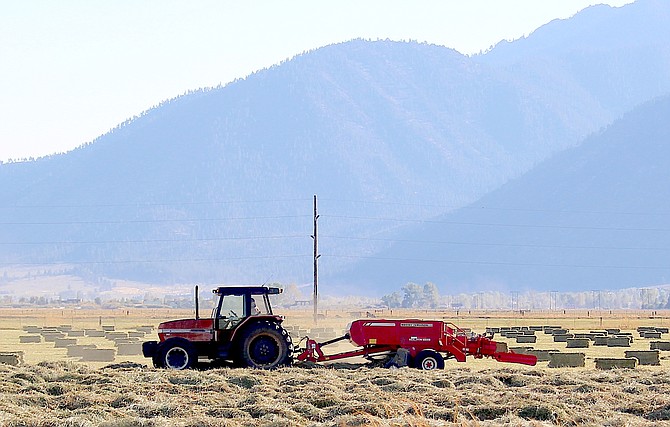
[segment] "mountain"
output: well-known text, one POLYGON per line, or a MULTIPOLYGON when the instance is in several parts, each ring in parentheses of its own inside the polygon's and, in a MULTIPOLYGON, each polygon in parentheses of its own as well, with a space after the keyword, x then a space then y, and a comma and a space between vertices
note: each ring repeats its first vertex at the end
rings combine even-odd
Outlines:
POLYGON ((448 48, 424 44, 357 40, 314 50, 220 88, 196 91, 161 104, 74 151, 29 162, 0 164, 0 271, 4 272, 0 288, 22 275, 67 274, 109 287, 114 280, 134 280, 155 283, 242 283, 266 281, 309 283, 312 275, 312 195, 318 193, 323 277, 334 282, 360 257, 373 255, 390 245, 386 238, 413 221, 427 220, 474 201, 564 149, 573 147, 641 102, 670 92, 670 37, 660 24, 670 8, 666 2, 640 1, 622 8, 592 7, 570 19, 547 24, 525 39, 501 44, 483 56, 468 57, 448 48))
POLYGON ((589 138, 578 147, 567 150, 542 163, 531 171, 468 206, 450 214, 433 219, 395 236, 396 243, 392 247, 357 266, 348 278, 348 282, 383 283, 434 282, 446 290, 467 290, 473 292, 484 290, 594 290, 617 289, 632 286, 642 287, 666 283, 670 276, 670 230, 667 219, 670 207, 670 134, 670 95, 649 102, 625 115, 602 132, 589 138))

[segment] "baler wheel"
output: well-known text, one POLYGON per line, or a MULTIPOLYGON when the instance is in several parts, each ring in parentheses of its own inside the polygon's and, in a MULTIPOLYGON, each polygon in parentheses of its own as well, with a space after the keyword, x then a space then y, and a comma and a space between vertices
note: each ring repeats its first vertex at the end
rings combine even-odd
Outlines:
POLYGON ((293 346, 290 336, 279 324, 268 322, 259 323, 247 330, 241 338, 240 364, 248 367, 262 369, 272 369, 290 364, 291 360, 293 346))
POLYGON ((158 359, 154 361, 154 364, 158 363, 161 367, 177 370, 181 370, 193 368, 197 362, 197 353, 192 343, 185 339, 179 338, 174 338, 166 341, 159 347, 158 359))
POLYGON ((444 359, 442 355, 436 351, 428 349, 426 349, 419 352, 415 358, 414 363, 415 368, 423 370, 427 370, 444 369, 444 359))

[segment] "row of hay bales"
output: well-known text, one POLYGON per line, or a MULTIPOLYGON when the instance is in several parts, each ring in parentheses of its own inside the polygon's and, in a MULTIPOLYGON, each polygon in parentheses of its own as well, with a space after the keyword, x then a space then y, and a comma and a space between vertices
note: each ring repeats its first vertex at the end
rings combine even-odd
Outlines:
MULTIPOLYGON (((600 369, 629 368, 634 368, 639 365, 656 366, 660 366, 660 352, 657 350, 640 350, 638 351, 625 351, 625 358, 595 358, 595 368, 600 369)), ((514 347, 509 349, 517 353, 531 354, 536 356, 539 362, 548 362, 548 368, 585 367, 585 363, 586 357, 585 353, 564 353, 557 350, 539 350, 531 348, 518 347, 514 347)))
MULTIPOLYGON (((569 329, 558 326, 528 326, 526 327, 511 327, 487 328, 487 333, 493 336, 497 333, 506 338, 513 339, 520 344, 536 343, 536 332, 542 331, 546 334, 552 336, 554 342, 561 343, 566 342, 566 348, 588 348, 591 344, 612 347, 629 347, 634 340, 631 332, 623 332, 619 329, 607 329, 600 331, 591 331, 587 333, 570 333, 569 329)), ((651 341, 650 350, 626 351, 624 358, 595 358, 595 366, 599 369, 626 368, 634 368, 639 365, 647 365, 656 366, 660 365, 660 351, 670 351, 670 342, 658 341, 651 341)), ((546 350, 541 350, 530 347, 512 347, 511 351, 535 355, 540 362, 547 361, 549 367, 585 367, 585 353, 563 353, 556 349, 546 350)), ((668 333, 667 328, 651 327, 640 327, 638 331, 642 339, 662 338, 662 334, 668 333)), ((506 344, 504 348, 497 351, 506 351, 506 344)))
MULTIPOLYGON (((632 332, 623 332, 619 329, 613 328, 600 331, 591 331, 587 333, 570 333, 569 329, 558 326, 526 326, 522 327, 511 327, 487 328, 487 333, 493 334, 497 333, 506 338, 513 339, 519 344, 531 344, 537 342, 536 332, 542 331, 546 334, 552 335, 553 341, 566 343, 566 348, 588 348, 592 342, 594 346, 620 347, 630 347, 634 339, 632 332)), ((641 327, 637 329, 642 339, 660 339, 664 333, 668 334, 668 328, 652 327, 641 327)), ((652 342, 650 349, 654 350, 670 351, 670 343, 660 342, 652 342)))
POLYGON ((130 331, 115 331, 115 327, 111 325, 102 326, 98 329, 75 329, 68 325, 63 325, 56 327, 48 327, 26 326, 22 329, 28 334, 19 336, 19 342, 23 344, 47 342, 54 342, 54 348, 61 348, 66 349, 68 357, 75 357, 84 362, 103 362, 114 361, 115 357, 123 355, 130 356, 141 354, 142 339, 154 329, 150 326, 142 326, 130 331), (115 348, 99 348, 94 344, 78 344, 78 337, 104 338, 112 342, 115 348))

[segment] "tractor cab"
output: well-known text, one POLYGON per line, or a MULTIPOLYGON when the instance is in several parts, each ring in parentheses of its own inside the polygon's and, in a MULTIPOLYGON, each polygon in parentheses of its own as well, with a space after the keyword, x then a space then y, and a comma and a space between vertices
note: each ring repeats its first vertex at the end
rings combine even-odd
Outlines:
POLYGON ((218 296, 218 300, 212 310, 212 318, 214 321, 214 329, 221 330, 227 330, 234 329, 243 321, 251 316, 270 316, 274 317, 269 297, 269 295, 275 295, 281 293, 282 289, 274 287, 258 286, 253 287, 249 286, 235 286, 231 287, 219 287, 212 290, 213 294, 218 296))

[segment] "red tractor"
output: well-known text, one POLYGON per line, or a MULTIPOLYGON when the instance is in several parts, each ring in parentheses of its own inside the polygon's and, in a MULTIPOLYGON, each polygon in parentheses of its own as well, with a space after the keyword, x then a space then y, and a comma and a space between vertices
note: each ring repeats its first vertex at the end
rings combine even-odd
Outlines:
POLYGON ((269 296, 283 292, 281 288, 262 286, 235 286, 233 287, 218 287, 212 291, 219 298, 212 312, 211 317, 200 319, 198 313, 198 302, 196 289, 196 318, 170 321, 162 323, 158 326, 159 341, 151 341, 143 343, 143 355, 152 359, 154 366, 180 370, 194 367, 199 359, 217 362, 229 361, 237 366, 270 369, 288 365, 292 362, 293 344, 290 336, 282 326, 283 317, 272 313, 269 296))

